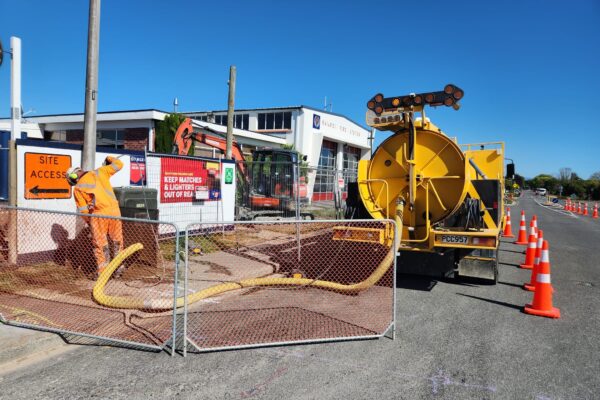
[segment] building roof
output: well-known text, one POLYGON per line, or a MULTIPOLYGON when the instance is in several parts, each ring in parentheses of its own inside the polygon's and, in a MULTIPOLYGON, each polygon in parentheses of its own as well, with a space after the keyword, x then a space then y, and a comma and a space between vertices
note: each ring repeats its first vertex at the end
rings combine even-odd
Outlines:
MULTIPOLYGON (((170 113, 154 109, 144 109, 140 110, 127 110, 117 111, 97 112, 97 121, 120 120, 144 120, 148 119, 159 120, 163 120, 165 116, 170 113)), ((42 115, 23 118, 24 121, 39 123, 54 123, 58 122, 62 123, 75 122, 83 122, 84 118, 84 113, 73 113, 71 114, 60 114, 42 115)), ((10 120, 8 117, 6 120, 10 120)))
MULTIPOLYGON (((332 112, 319 109, 304 105, 296 105, 298 106, 278 107, 259 108, 247 109, 235 109, 235 112, 265 111, 270 111, 275 110, 277 111, 294 110, 306 109, 317 112, 331 115, 343 118, 360 127, 366 130, 370 130, 369 129, 353 120, 342 114, 332 112)), ((197 114, 218 113, 222 113, 227 112, 226 108, 225 110, 213 110, 197 111, 181 112, 182 114, 187 115, 197 114)))

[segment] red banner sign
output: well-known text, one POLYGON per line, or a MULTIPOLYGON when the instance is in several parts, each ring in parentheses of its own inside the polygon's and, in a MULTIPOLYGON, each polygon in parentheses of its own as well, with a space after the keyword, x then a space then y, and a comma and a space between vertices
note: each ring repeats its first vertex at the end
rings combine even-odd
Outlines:
POLYGON ((197 197, 197 192, 203 192, 208 185, 207 178, 208 173, 203 161, 197 160, 183 159, 164 157, 161 160, 161 203, 170 203, 191 202, 195 200, 200 200, 197 197))

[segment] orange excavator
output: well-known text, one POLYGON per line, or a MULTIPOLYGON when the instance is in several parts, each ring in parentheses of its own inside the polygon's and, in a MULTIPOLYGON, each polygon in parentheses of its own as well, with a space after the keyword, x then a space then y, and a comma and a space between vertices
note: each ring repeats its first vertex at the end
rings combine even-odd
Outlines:
MULTIPOLYGON (((242 195, 236 211, 238 219, 245 220, 251 220, 261 217, 297 217, 314 219, 313 214, 301 210, 301 206, 308 203, 308 192, 305 177, 300 177, 300 160, 299 153, 293 150, 279 149, 259 149, 252 152, 251 160, 246 160, 238 143, 234 141, 232 148, 232 157, 236 162, 238 169, 238 190, 242 195)), ((226 139, 221 133, 204 126, 199 126, 195 129, 193 122, 190 118, 186 118, 177 129, 173 142, 172 154, 187 155, 194 141, 226 152, 226 139)))

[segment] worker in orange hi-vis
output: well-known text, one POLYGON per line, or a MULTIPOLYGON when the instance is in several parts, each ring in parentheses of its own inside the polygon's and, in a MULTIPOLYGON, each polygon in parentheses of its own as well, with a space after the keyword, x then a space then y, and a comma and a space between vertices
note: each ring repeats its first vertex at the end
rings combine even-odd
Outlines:
MULTIPOLYGON (((74 188, 73 192, 77 208, 77 212, 92 215, 101 215, 117 217, 121 216, 118 202, 110 182, 110 177, 123 168, 123 163, 117 158, 108 156, 101 167, 92 171, 85 171, 77 167, 67 170, 67 180, 74 188)), ((85 218, 91 229, 93 249, 97 264, 97 273, 100 274, 111 260, 111 250, 109 246, 108 237, 112 243, 113 258, 123 249, 123 238, 121 221, 117 219, 103 218, 85 218)))

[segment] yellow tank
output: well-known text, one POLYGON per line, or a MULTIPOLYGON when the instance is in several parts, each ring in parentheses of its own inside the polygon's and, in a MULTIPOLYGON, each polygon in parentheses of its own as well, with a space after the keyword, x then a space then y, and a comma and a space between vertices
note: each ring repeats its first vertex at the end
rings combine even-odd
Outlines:
POLYGON ((503 185, 503 145, 498 149, 471 148, 463 149, 425 117, 424 107, 445 105, 458 109, 458 102, 465 93, 455 85, 447 85, 443 91, 385 98, 382 94, 375 95, 367 104, 367 124, 380 130, 392 131, 393 135, 382 143, 369 160, 360 161, 358 169, 358 192, 365 208, 374 219, 395 219, 403 229, 401 236, 403 246, 412 250, 431 250, 437 247, 496 249, 499 230, 498 215, 502 213, 500 196, 503 185), (461 226, 460 218, 469 220, 461 226), (415 113, 422 113, 420 118, 415 117, 415 113))
POLYGON ((408 130, 400 131, 390 137, 381 144, 370 161, 364 160, 360 162, 358 179, 361 184, 359 190, 363 203, 373 218, 380 219, 396 215, 397 199, 404 199, 403 224, 405 231, 404 238, 414 237, 417 241, 422 235, 412 234, 409 230, 414 227, 416 231, 428 228, 432 224, 443 220, 455 212, 462 203, 466 195, 466 166, 464 154, 457 144, 432 123, 426 123, 424 129, 420 120, 414 123, 416 130, 413 155, 411 160, 409 143, 410 137, 408 130), (411 203, 411 170, 414 176, 414 195, 411 203))

